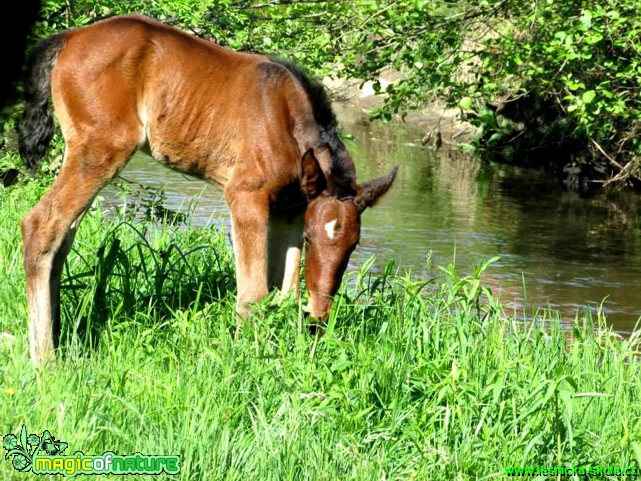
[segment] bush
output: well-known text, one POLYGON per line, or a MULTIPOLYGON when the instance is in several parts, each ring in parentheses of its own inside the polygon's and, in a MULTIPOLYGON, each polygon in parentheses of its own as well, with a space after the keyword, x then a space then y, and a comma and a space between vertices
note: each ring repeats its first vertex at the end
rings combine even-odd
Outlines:
POLYGON ((530 3, 513 0, 488 0, 479 2, 424 0, 405 0, 396 2, 372 2, 372 20, 359 31, 348 72, 353 75, 372 79, 391 65, 405 77, 387 90, 387 104, 377 115, 383 118, 421 106, 435 96, 445 99, 449 106, 459 106, 467 118, 483 128, 476 145, 491 156, 523 164, 536 164, 608 185, 615 183, 639 186, 641 144, 637 135, 640 125, 641 65, 640 61, 641 5, 634 0, 622 0, 614 2, 561 0, 530 3))

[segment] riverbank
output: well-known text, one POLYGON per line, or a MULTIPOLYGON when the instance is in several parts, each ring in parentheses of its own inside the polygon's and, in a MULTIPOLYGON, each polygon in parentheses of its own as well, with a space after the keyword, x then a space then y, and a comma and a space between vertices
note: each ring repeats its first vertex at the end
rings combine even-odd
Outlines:
MULTIPOLYGON (((413 281, 389 271, 374 276, 366 267, 348 273, 349 281, 339 294, 325 336, 311 337, 304 323, 300 304, 292 299, 279 306, 268 299, 259 306, 256 315, 237 333, 233 310, 235 295, 232 254, 223 231, 211 227, 180 229, 162 225, 106 218, 99 206, 87 214, 68 262, 63 291, 63 347, 58 364, 35 372, 28 359, 25 302, 19 221, 44 189, 34 183, 0 190, 0 279, 0 359, 0 429, 18 435, 22 425, 39 436, 44 430, 86 454, 119 453, 180 454, 182 479, 256 479, 433 480, 502 478, 506 467, 531 465, 570 466, 641 465, 638 394, 641 390, 638 334, 622 341, 607 328, 603 318, 578 318, 571 343, 556 317, 539 317, 526 325, 504 310, 483 283, 484 265, 465 278, 446 266, 441 279, 413 281)), ((8 460, 0 463, 2 479, 23 480, 8 460)))
MULTIPOLYGON (((453 148, 458 147, 462 144, 469 143, 478 132, 478 128, 461 119, 461 111, 457 109, 449 109, 441 102, 435 99, 433 103, 424 106, 419 110, 409 112, 404 117, 396 114, 394 121, 404 124, 413 129, 420 132, 423 145, 434 148, 439 148, 444 145, 453 148)), ((385 98, 384 94, 376 94, 372 81, 363 82, 363 80, 326 77, 322 80, 334 101, 340 104, 363 112, 368 115, 376 108, 382 105, 385 98)), ((392 72, 387 72, 378 79, 383 90, 389 85, 399 79, 399 75, 392 72)))

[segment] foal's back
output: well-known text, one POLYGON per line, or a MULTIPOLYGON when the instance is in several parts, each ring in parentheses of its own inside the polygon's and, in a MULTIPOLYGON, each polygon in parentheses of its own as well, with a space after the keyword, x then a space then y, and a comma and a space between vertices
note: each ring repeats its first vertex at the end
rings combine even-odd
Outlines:
POLYGON ((317 131, 312 110, 304 90, 287 69, 264 56, 235 52, 142 16, 123 16, 110 19, 82 28, 64 33, 66 44, 52 73, 53 102, 67 142, 84 142, 89 134, 96 143, 96 136, 103 136, 102 141, 126 148, 133 143, 136 148, 145 147, 156 158, 177 169, 226 184, 233 174, 245 177, 261 172, 261 180, 277 183, 289 183, 297 176, 302 152, 316 144, 317 131))

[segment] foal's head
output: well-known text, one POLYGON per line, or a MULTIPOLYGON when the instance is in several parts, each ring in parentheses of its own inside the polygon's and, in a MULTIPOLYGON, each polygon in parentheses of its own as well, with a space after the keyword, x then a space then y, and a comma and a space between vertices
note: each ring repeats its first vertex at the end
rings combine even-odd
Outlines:
POLYGON ((309 307, 311 316, 324 321, 328 316, 333 297, 339 287, 351 254, 360 240, 361 214, 367 207, 371 206, 389 189, 396 175, 397 166, 386 176, 371 180, 361 185, 352 185, 347 195, 335 186, 325 177, 311 149, 302 158, 302 169, 301 186, 308 200, 308 206, 306 211, 304 232, 306 251, 305 278, 309 295, 309 307))

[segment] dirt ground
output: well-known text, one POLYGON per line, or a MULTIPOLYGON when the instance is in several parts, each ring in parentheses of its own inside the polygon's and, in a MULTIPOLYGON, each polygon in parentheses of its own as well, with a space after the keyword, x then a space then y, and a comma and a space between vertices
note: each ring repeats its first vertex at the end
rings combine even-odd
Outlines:
MULTIPOLYGON (((453 146, 470 141, 477 131, 473 125, 460 120, 461 113, 459 109, 446 109, 445 106, 437 102, 426 106, 419 111, 410 112, 404 119, 399 115, 396 120, 407 124, 421 132, 423 136, 422 140, 423 144, 438 147, 444 144, 453 146)), ((368 113, 374 108, 382 104, 384 100, 384 95, 376 95, 370 81, 364 83, 359 80, 350 79, 350 80, 326 77, 323 81, 330 93, 334 101, 368 113)), ((384 89, 395 76, 391 74, 386 78, 379 79, 384 89)))

